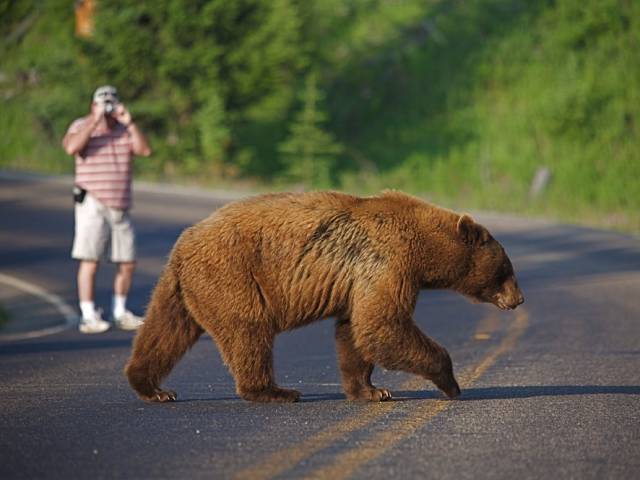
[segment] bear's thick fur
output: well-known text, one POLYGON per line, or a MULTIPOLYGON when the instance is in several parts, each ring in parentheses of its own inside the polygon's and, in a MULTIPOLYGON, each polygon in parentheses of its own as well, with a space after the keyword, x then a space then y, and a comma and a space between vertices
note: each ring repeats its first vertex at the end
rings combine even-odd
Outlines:
POLYGON ((264 195, 228 204, 204 220, 185 230, 175 245, 146 311, 146 320, 137 335, 126 371, 130 384, 144 401, 175 401, 176 392, 160 389, 160 383, 205 330, 212 336, 235 379, 237 391, 242 398, 255 401, 295 401, 300 397, 297 391, 279 388, 274 381, 272 350, 275 334, 331 316, 336 318, 336 343, 344 390, 348 398, 378 401, 390 398, 389 390, 373 387, 370 378, 374 365, 410 372, 431 380, 451 398, 460 393, 448 351, 420 331, 412 317, 419 289, 452 289, 476 300, 493 303, 504 309, 517 307, 523 300, 509 259, 500 244, 486 230, 467 215, 461 215, 398 192, 388 192, 376 197, 362 198, 334 192, 264 195))

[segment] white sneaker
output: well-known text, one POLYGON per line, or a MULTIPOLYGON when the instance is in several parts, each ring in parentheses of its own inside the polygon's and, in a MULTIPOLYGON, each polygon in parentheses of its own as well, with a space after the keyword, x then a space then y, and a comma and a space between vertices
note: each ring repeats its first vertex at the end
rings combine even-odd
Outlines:
POLYGON ((107 331, 110 327, 110 323, 106 321, 102 318, 102 312, 99 310, 94 312, 93 316, 88 318, 82 318, 79 325, 79 331, 83 333, 91 334, 96 333, 101 333, 107 331))
POLYGON ((130 310, 125 310, 124 314, 116 318, 114 316, 114 322, 117 327, 124 330, 135 330, 139 328, 144 322, 144 318, 136 315, 129 311, 130 310))

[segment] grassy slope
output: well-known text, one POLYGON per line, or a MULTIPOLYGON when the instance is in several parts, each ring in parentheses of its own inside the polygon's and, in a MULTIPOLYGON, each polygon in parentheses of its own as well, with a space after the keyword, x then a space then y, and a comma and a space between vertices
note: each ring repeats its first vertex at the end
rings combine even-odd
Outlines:
POLYGON ((417 46, 407 37, 396 46, 396 56, 375 74, 384 79, 384 71, 393 70, 396 90, 380 81, 375 96, 386 95, 388 100, 364 113, 360 119, 347 118, 348 123, 367 125, 355 134, 355 142, 365 156, 385 174, 383 183, 359 174, 347 178, 347 186, 367 182, 375 189, 384 184, 424 193, 439 200, 459 205, 554 215, 562 218, 640 231, 640 170, 638 121, 640 117, 640 63, 638 59, 640 7, 639 2, 565 0, 556 2, 464 2, 435 16, 430 40, 417 46), (530 198, 529 187, 536 170, 544 165, 551 169, 552 180, 546 192, 538 198, 530 198))

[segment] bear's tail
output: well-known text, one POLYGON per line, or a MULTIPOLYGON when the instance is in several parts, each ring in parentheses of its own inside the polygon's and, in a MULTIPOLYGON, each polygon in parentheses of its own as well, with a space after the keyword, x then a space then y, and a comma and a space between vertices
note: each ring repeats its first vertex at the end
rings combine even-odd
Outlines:
POLYGON ((154 290, 146 312, 144 324, 140 328, 134 341, 132 354, 125 368, 125 372, 131 386, 143 400, 175 400, 175 393, 161 392, 160 384, 187 350, 193 345, 203 332, 202 328, 193 320, 184 303, 178 278, 172 266, 167 265, 154 290))

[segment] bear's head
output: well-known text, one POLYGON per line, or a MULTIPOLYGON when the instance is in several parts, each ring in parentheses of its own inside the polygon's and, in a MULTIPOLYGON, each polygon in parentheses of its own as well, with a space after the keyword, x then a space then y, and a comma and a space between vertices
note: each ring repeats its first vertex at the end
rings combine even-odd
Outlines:
POLYGON ((476 223, 470 216, 464 214, 458 219, 456 228, 459 238, 465 246, 468 271, 455 287, 457 291, 476 301, 491 303, 504 310, 514 309, 524 302, 524 297, 518 285, 511 262, 501 244, 493 238, 486 228, 476 223))

